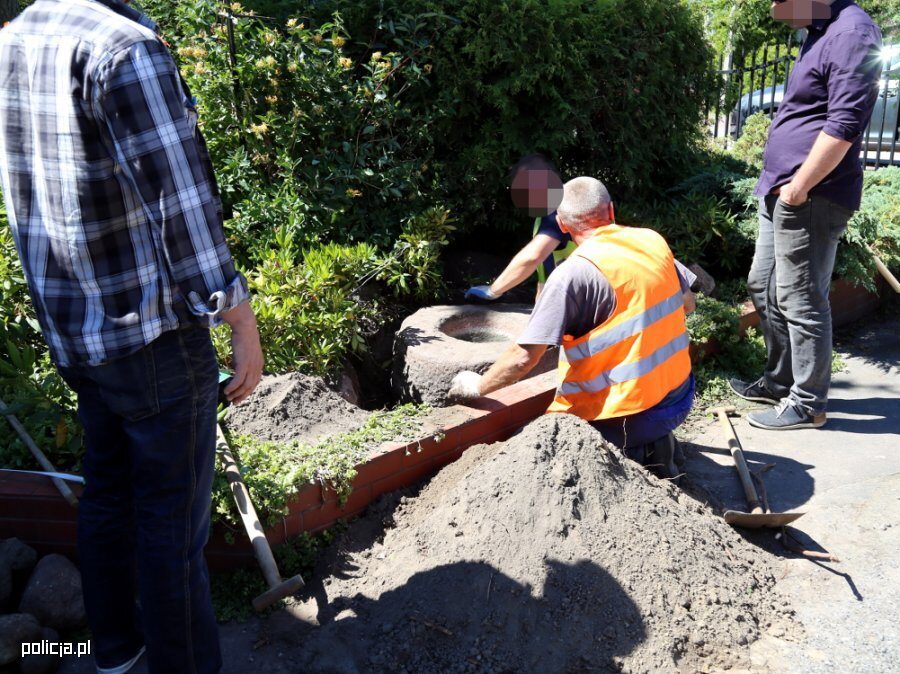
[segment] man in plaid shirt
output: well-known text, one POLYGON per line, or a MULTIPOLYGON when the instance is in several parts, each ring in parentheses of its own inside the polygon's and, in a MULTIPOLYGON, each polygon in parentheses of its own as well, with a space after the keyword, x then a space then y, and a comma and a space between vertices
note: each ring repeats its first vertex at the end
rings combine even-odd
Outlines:
POLYGON ((99 672, 128 672, 146 648, 151 672, 215 672, 221 667, 217 628, 210 601, 208 574, 202 551, 208 535, 215 440, 218 370, 208 328, 222 321, 230 324, 236 373, 225 394, 235 403, 249 395, 260 379, 263 359, 246 283, 235 267, 223 235, 221 207, 209 157, 196 124, 196 112, 173 59, 148 19, 119 0, 38 0, 0 33, 0 174, 10 222, 43 333, 59 371, 78 394, 80 417, 86 433, 85 487, 79 507, 78 544, 86 605, 99 672), (139 610, 131 591, 137 579, 139 610))

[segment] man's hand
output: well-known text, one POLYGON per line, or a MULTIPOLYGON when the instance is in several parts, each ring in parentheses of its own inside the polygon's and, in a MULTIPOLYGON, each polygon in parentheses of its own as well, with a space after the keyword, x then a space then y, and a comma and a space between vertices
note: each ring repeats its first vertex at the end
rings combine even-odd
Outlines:
POLYGON ((469 288, 465 295, 465 299, 477 299, 485 301, 493 301, 498 299, 503 295, 492 293, 490 285, 480 285, 469 288))
POLYGON ((779 196, 782 202, 791 207, 796 207, 805 204, 809 197, 809 192, 798 187, 792 182, 783 186, 780 191, 779 196))
POLYGON ((470 400, 481 396, 481 387, 482 375, 471 371, 462 371, 456 375, 452 381, 448 396, 450 399, 465 400, 470 400))
POLYGON ((255 316, 248 302, 244 302, 233 309, 222 314, 222 318, 232 329, 232 355, 234 367, 234 374, 231 382, 224 390, 226 398, 233 404, 239 404, 251 394, 261 379, 264 361, 255 316))

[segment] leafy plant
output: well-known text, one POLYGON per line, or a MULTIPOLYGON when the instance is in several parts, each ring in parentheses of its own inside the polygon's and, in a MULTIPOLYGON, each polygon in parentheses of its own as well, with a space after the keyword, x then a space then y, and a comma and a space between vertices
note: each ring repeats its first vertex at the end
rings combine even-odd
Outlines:
POLYGON ((640 215, 628 212, 619 220, 624 224, 642 225, 657 230, 665 236, 676 257, 684 263, 697 263, 708 269, 721 269, 731 273, 739 269, 751 250, 750 242, 744 237, 736 215, 728 209, 726 201, 696 192, 692 192, 683 196, 665 201, 652 202, 640 215))
POLYGON ((764 370, 766 355, 765 345, 761 335, 751 328, 743 338, 738 332, 741 310, 739 305, 724 302, 699 294, 697 298, 697 310, 687 318, 687 326, 693 342, 700 344, 714 343, 718 348, 717 352, 695 365, 694 370, 698 388, 698 401, 694 406, 705 407, 712 402, 722 399, 728 391, 727 383, 728 377, 739 377, 755 379, 764 370))
MULTIPOLYGON (((346 245, 330 243, 299 250, 290 232, 285 229, 276 230, 272 245, 259 254, 261 260, 256 269, 247 272, 254 310, 256 314, 269 372, 303 371, 320 375, 332 374, 349 354, 366 350, 365 336, 380 325, 386 313, 383 309, 385 295, 377 289, 363 293, 364 286, 381 284, 398 298, 421 302, 435 297, 442 286, 440 252, 453 228, 447 211, 433 207, 403 223, 400 237, 389 252, 383 253, 369 243, 346 245)), ((218 330, 214 336, 221 363, 228 365, 230 355, 227 330, 218 330)))
POLYGON ((232 248, 241 263, 249 268, 264 260, 266 250, 279 230, 284 230, 301 249, 323 241, 349 243, 363 240, 388 247, 399 233, 400 222, 433 204, 424 194, 429 186, 422 157, 413 150, 424 146, 428 124, 405 104, 405 89, 425 76, 421 67, 388 50, 354 54, 348 51, 352 40, 336 13, 313 25, 307 17, 285 17, 286 3, 272 3, 280 18, 260 16, 240 4, 201 0, 189 3, 151 3, 148 10, 159 15, 165 33, 171 38, 185 77, 198 100, 200 124, 206 136, 222 193, 232 248))
MULTIPOLYGON (((222 623, 232 620, 246 621, 253 615, 252 600, 268 588, 259 570, 254 568, 247 568, 224 574, 215 574, 210 577, 212 601, 217 620, 222 623)), ((280 572, 286 578, 298 574, 307 579, 311 575, 319 555, 345 527, 341 522, 329 529, 314 536, 304 533, 286 540, 281 544, 273 548, 273 553, 280 572)), ((283 601, 273 605, 269 610, 274 611, 284 605, 283 601)))
POLYGON ((437 194, 467 230, 485 223, 506 231, 520 226, 506 191, 508 169, 522 156, 539 150, 552 157, 567 176, 597 175, 620 193, 647 195, 668 183, 690 163, 700 134, 701 113, 712 91, 711 55, 704 40, 700 18, 683 3, 666 0, 553 0, 511 0, 500 3, 489 0, 335 0, 315 4, 314 13, 319 17, 339 9, 350 34, 368 36, 365 42, 350 46, 359 61, 371 50, 384 48, 420 65, 427 76, 409 83, 408 104, 428 128, 427 144, 417 150, 435 171, 437 194))
POLYGON ((888 167, 864 174, 863 202, 860 210, 851 218, 838 251, 835 267, 835 274, 870 290, 875 290, 876 269, 873 256, 865 246, 870 247, 888 267, 897 272, 900 268, 900 167, 888 167))

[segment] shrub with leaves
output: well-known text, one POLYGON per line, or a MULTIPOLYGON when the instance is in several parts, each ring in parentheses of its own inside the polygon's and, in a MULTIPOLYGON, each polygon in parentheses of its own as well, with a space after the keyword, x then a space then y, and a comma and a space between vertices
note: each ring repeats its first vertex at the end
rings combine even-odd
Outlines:
POLYGON ((694 407, 704 407, 708 404, 725 397, 729 391, 727 381, 729 377, 757 378, 764 369, 766 357, 765 343, 761 335, 751 328, 744 337, 738 334, 738 330, 741 313, 740 305, 724 302, 698 294, 696 311, 687 318, 687 326, 693 342, 700 344, 716 343, 718 351, 694 366, 694 373, 697 380, 699 402, 694 407))
POLYGON ((731 154, 736 158, 746 163, 753 172, 758 173, 762 171, 763 163, 763 158, 771 121, 767 113, 759 112, 748 117, 744 123, 741 135, 730 150, 731 154))
MULTIPOLYGON (((392 249, 384 253, 371 244, 342 245, 330 243, 300 251, 291 233, 283 229, 276 230, 274 244, 259 253, 263 260, 247 274, 266 359, 266 370, 273 373, 300 371, 321 375, 332 374, 349 354, 366 349, 365 334, 374 331, 381 324, 386 297, 383 288, 389 289, 395 297, 411 301, 424 301, 434 298, 442 286, 440 252, 453 228, 447 211, 434 208, 414 217, 402 225, 402 233, 392 249)), ((214 334, 221 362, 226 365, 230 357, 228 331, 223 329, 214 334)))
POLYGON ((260 16, 240 4, 201 0, 189 3, 150 3, 149 12, 158 14, 164 33, 171 38, 183 73, 198 101, 200 122, 207 139, 222 192, 232 248, 241 262, 250 267, 263 260, 277 230, 285 230, 302 249, 324 240, 344 243, 363 240, 385 246, 395 240, 402 220, 432 204, 422 196, 428 180, 423 177, 423 159, 411 150, 422 147, 429 125, 404 104, 404 90, 423 76, 422 70, 391 51, 370 52, 357 56, 348 51, 351 40, 336 14, 312 27, 309 19, 260 16))
POLYGON ((394 51, 431 72, 427 77, 409 82, 408 104, 428 127, 428 145, 419 151, 441 166, 440 198, 467 229, 489 222, 492 228, 512 229, 522 226, 506 193, 507 171, 523 155, 539 151, 551 155, 567 178, 581 174, 598 176, 620 193, 647 194, 683 172, 700 137, 701 112, 713 91, 711 61, 700 18, 683 3, 666 0, 506 0, 333 0, 315 4, 313 11, 319 17, 339 10, 351 34, 365 37, 365 42, 351 46, 360 61, 372 48, 394 51))
POLYGON ((876 269, 874 259, 866 246, 870 247, 895 274, 900 272, 900 167, 889 167, 866 173, 864 177, 864 187, 862 207, 853 217, 849 223, 838 251, 835 269, 836 274, 870 290, 875 290, 876 269))

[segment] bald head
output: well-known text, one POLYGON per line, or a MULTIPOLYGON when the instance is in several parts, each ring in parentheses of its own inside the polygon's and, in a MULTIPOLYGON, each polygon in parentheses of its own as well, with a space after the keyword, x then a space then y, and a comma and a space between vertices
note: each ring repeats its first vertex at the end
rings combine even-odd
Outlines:
POLYGON ((563 199, 557 210, 559 220, 564 223, 566 227, 574 232, 580 232, 594 229, 609 224, 613 219, 612 201, 609 192, 602 182, 592 177, 578 177, 564 184, 563 199))

